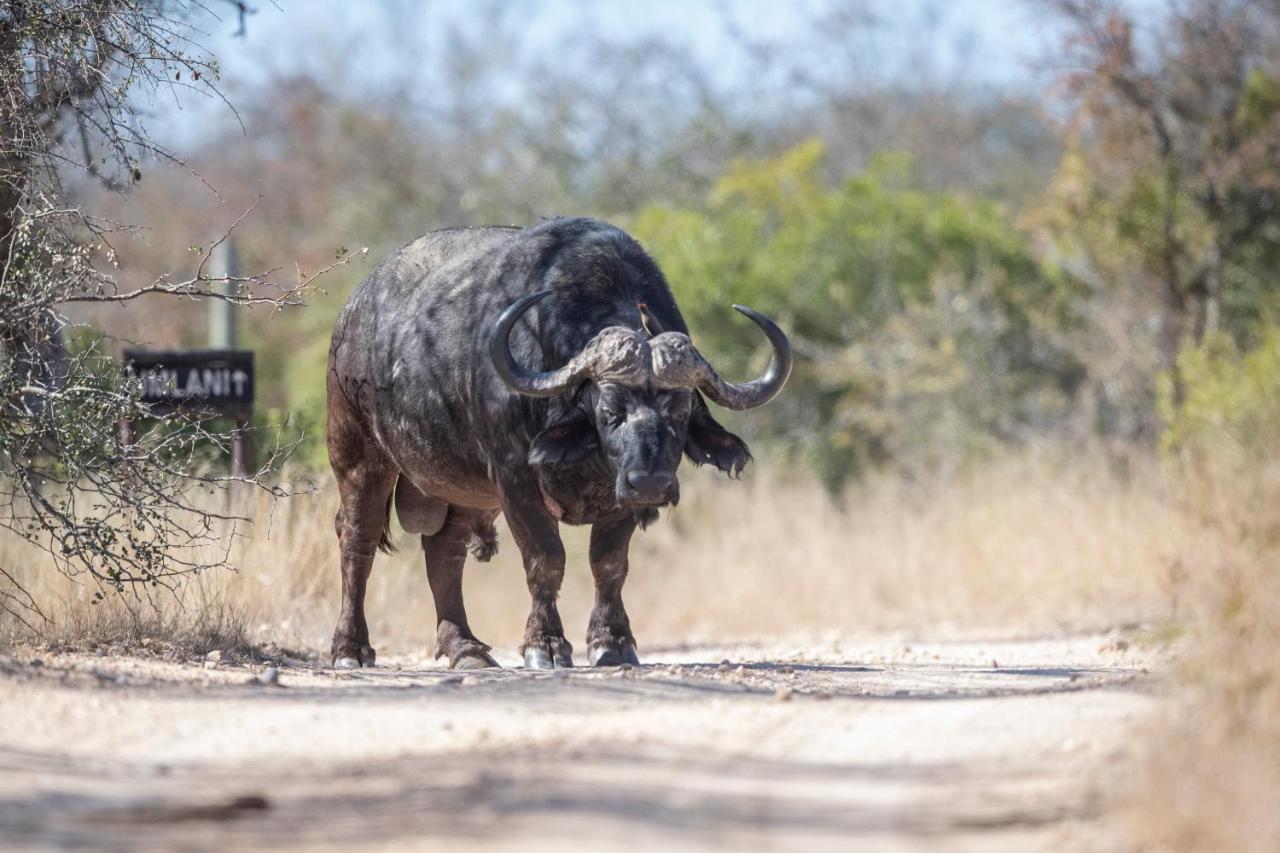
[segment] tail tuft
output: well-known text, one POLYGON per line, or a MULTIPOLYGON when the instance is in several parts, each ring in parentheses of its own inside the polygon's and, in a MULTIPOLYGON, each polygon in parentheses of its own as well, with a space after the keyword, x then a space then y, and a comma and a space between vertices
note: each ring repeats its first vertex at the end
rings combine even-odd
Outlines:
POLYGON ((473 529, 468 539, 468 549, 478 562, 488 562, 498 551, 497 531, 491 520, 478 522, 473 529))
POLYGON ((394 493, 387 498, 385 518, 383 527, 379 537, 377 549, 389 555, 397 550, 391 539, 390 520, 394 493))

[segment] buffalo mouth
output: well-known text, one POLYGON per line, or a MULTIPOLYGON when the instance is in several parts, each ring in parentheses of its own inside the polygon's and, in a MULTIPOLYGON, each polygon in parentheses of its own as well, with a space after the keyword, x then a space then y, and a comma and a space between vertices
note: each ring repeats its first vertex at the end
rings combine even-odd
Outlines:
POLYGON ((659 509, 674 505, 674 501, 668 498, 653 500, 644 500, 625 498, 620 497, 618 501, 619 506, 626 508, 637 509, 642 509, 646 508, 659 509))
POLYGON ((675 505, 678 501, 679 493, 677 480, 673 475, 658 473, 639 473, 634 471, 618 477, 616 488, 617 504, 622 507, 638 509, 650 508, 655 509, 675 505))
POLYGON ((659 509, 678 504, 678 496, 675 492, 656 497, 638 496, 631 494, 618 494, 616 500, 618 506, 624 508, 632 508, 637 509, 648 508, 659 509))

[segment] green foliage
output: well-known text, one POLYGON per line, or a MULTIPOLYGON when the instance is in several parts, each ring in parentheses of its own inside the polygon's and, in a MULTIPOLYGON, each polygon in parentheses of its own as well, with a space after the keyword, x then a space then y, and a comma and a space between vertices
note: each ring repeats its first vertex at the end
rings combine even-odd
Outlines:
MULTIPOLYGON (((264 435, 277 436, 282 443, 297 445, 289 460, 291 465, 314 471, 327 469, 328 461, 325 440, 326 385, 328 351, 334 322, 341 307, 359 282, 373 267, 368 259, 358 259, 353 263, 327 273, 323 280, 324 290, 313 294, 305 310, 288 314, 274 313, 247 328, 246 345, 255 350, 259 385, 266 389, 260 410, 266 412, 255 419, 255 426, 271 427, 264 435)), ((378 257, 393 250, 392 244, 369 251, 369 257, 378 257)))
POLYGON ((636 216, 631 229, 661 263, 701 347, 726 371, 744 373, 759 366, 761 343, 758 333, 725 310, 736 301, 775 315, 792 336, 800 359, 790 387, 778 403, 750 417, 752 426, 804 453, 833 487, 875 465, 892 462, 918 472, 1050 425, 1065 415, 1080 369, 1071 357, 1052 344, 1053 332, 1069 325, 1070 281, 1037 260, 1029 240, 998 204, 915 188, 910 160, 898 154, 878 157, 867 171, 832 189, 823 184, 823 144, 810 140, 771 160, 736 162, 699 207, 649 206, 636 216))
POLYGON ((1161 409, 1167 427, 1161 441, 1167 449, 1188 449, 1212 455, 1227 463, 1256 459, 1258 453, 1274 455, 1275 439, 1280 436, 1280 327, 1273 326, 1263 332, 1256 347, 1244 351, 1225 334, 1214 335, 1202 346, 1185 350, 1179 355, 1179 365, 1185 386, 1181 406, 1174 405, 1171 383, 1166 375, 1161 382, 1161 409))
POLYGON ((329 335, 326 330, 318 333, 288 362, 287 379, 290 390, 290 406, 281 422, 279 409, 273 412, 273 417, 287 436, 299 443, 293 462, 309 469, 321 469, 327 466, 327 448, 325 442, 326 384, 329 335))
POLYGON ((1243 133, 1251 135, 1265 131, 1276 114, 1280 112, 1280 81, 1269 75, 1261 68, 1255 67, 1248 72, 1237 109, 1236 120, 1243 133))

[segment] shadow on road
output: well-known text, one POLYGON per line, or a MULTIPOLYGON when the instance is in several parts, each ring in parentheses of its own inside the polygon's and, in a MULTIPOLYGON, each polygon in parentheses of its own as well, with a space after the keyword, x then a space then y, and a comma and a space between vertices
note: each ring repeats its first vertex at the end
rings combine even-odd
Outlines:
POLYGON ((1114 659, 1092 638, 1080 653, 1052 643, 999 650, 1015 665, 985 665, 991 646, 944 660, 931 648, 909 661, 873 650, 806 660, 710 660, 713 650, 685 652, 682 660, 630 668, 535 673, 512 669, 454 673, 407 658, 370 670, 338 672, 310 664, 280 665, 278 687, 258 679, 258 668, 67 656, 32 665, 0 660, 0 688, 16 698, 7 706, 15 724, 44 738, 0 739, 0 847, 86 847, 127 850, 384 847, 414 842, 550 848, 568 843, 581 849, 691 847, 841 849, 851 842, 897 838, 923 850, 964 838, 981 850, 993 832, 1005 840, 1096 817, 1098 799, 1086 784, 1099 760, 1124 739, 1124 723, 1151 679, 1141 666, 1101 665, 1114 659), (103 734, 114 724, 132 735, 103 734))
POLYGON ((16 845, 141 849, 270 846, 272 838, 295 847, 374 844, 409 837, 463 839, 563 836, 567 827, 584 835, 638 832, 650 844, 673 840, 754 846, 772 833, 790 839, 850 839, 886 833, 922 838, 1001 828, 1039 826, 1093 814, 1085 801, 1049 807, 1019 806, 1001 793, 1035 781, 1033 773, 955 764, 823 764, 729 758, 721 760, 638 751, 545 752, 530 750, 456 754, 382 762, 376 769, 347 765, 324 768, 324 792, 316 792, 315 768, 305 775, 280 767, 277 772, 228 773, 206 766, 170 767, 161 779, 140 787, 137 780, 156 775, 153 768, 119 762, 88 767, 76 762, 60 766, 46 757, 0 753, 0 767, 38 767, 51 778, 75 773, 77 786, 103 793, 45 790, 0 801, 0 837, 16 845), (913 809, 887 807, 874 792, 906 787, 912 791, 913 809), (128 789, 131 796, 104 793, 128 789))

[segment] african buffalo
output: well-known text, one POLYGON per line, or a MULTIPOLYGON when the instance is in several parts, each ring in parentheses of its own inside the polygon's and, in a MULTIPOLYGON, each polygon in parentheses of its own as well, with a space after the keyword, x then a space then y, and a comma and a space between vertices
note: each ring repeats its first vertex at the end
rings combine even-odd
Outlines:
POLYGON ((788 339, 772 321, 748 308, 733 306, 760 326, 773 348, 773 358, 761 378, 740 385, 724 380, 695 348, 663 274, 635 240, 616 227, 593 219, 561 217, 529 228, 479 227, 435 231, 402 247, 379 265, 357 288, 335 322, 327 371, 327 443, 342 503, 335 520, 340 544, 343 601, 332 644, 333 663, 343 668, 374 664, 364 611, 365 590, 376 548, 388 549, 391 506, 406 531, 420 534, 438 621, 436 654, 456 669, 498 665, 470 629, 463 602, 462 578, 467 549, 482 562, 496 552, 495 517, 502 511, 522 556, 532 603, 521 648, 527 669, 572 667, 572 652, 555 605, 566 562, 557 524, 592 524, 589 555, 597 593, 587 632, 588 658, 593 665, 637 664, 635 642, 621 598, 632 532, 657 519, 657 508, 678 502, 677 468, 682 454, 735 475, 751 458, 746 444, 713 420, 703 397, 732 410, 756 408, 780 393, 793 364, 788 339))

